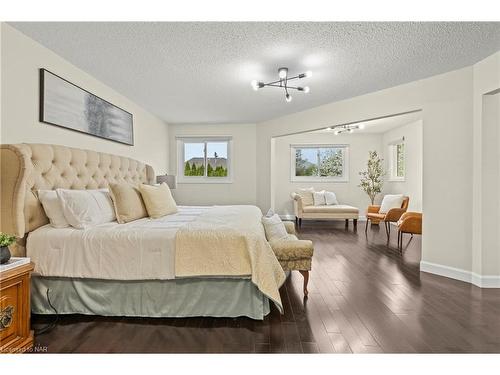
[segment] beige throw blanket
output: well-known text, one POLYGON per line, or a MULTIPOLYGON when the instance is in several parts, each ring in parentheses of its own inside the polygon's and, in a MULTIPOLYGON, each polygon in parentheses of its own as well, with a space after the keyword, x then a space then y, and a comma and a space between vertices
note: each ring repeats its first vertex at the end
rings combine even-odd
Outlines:
POLYGON ((196 220, 180 228, 176 234, 175 277, 220 276, 249 277, 262 293, 275 302, 281 312, 283 308, 279 293, 279 289, 285 280, 285 275, 270 246, 265 237, 264 230, 261 223, 262 214, 259 208, 252 206, 217 206, 200 215, 196 220))

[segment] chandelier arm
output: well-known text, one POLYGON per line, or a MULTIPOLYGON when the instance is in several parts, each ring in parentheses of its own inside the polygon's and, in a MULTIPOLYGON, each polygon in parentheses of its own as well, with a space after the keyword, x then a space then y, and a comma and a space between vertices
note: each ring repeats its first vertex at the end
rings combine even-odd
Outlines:
MULTIPOLYGON (((274 87, 281 88, 285 88, 285 86, 281 86, 277 84, 265 84, 264 86, 274 87)), ((298 87, 290 86, 286 86, 287 90, 288 89, 300 90, 299 89, 298 87)))
POLYGON ((268 83, 264 83, 266 86, 269 85, 280 83, 280 85, 282 81, 281 79, 279 80, 273 81, 268 83))

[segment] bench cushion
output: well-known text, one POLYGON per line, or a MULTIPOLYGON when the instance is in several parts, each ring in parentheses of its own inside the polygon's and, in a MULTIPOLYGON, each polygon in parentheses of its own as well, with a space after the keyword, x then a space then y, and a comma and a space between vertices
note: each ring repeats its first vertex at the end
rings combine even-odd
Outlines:
POLYGON ((323 213, 327 214, 332 213, 342 213, 340 214, 349 213, 357 214, 359 213, 359 209, 358 208, 346 205, 331 205, 327 206, 309 206, 303 207, 303 212, 306 213, 323 213))
POLYGON ((282 261, 285 260, 297 260, 302 259, 311 258, 313 254, 313 246, 312 241, 308 240, 300 240, 294 235, 289 235, 284 239, 274 240, 269 242, 278 260, 282 261))

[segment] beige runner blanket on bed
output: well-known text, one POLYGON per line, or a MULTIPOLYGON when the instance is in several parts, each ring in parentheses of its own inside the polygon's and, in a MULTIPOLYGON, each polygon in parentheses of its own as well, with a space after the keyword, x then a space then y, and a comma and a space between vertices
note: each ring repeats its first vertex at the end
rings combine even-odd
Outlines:
POLYGON ((179 229, 176 236, 175 271, 176 277, 211 276, 250 276, 252 281, 260 291, 277 304, 282 312, 282 304, 279 293, 279 289, 285 280, 285 275, 270 246, 266 239, 261 222, 262 213, 258 207, 238 205, 240 206, 217 206, 200 215, 196 220, 187 224, 179 229))

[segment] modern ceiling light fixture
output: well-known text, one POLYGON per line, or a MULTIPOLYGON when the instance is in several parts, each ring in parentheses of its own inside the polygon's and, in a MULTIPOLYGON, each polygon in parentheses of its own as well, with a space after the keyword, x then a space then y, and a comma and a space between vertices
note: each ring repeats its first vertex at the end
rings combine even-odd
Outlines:
POLYGON ((338 125, 333 127, 329 127, 324 130, 330 131, 333 130, 334 135, 338 135, 344 133, 353 133, 354 130, 362 129, 364 128, 364 124, 359 124, 355 125, 338 125))
POLYGON ((251 85, 255 91, 256 91, 266 86, 282 88, 285 92, 285 99, 288 103, 292 101, 292 97, 288 91, 289 90, 295 90, 300 91, 306 93, 306 94, 310 92, 310 88, 307 86, 304 87, 300 86, 289 86, 289 82, 293 80, 306 78, 312 76, 312 72, 308 71, 291 77, 288 76, 288 68, 284 67, 278 68, 278 74, 279 80, 267 83, 262 82, 255 80, 251 81, 251 85))

